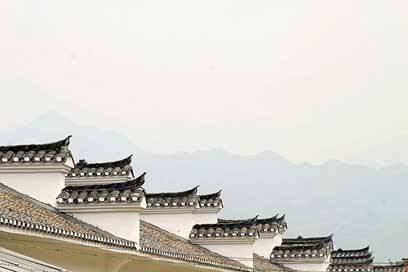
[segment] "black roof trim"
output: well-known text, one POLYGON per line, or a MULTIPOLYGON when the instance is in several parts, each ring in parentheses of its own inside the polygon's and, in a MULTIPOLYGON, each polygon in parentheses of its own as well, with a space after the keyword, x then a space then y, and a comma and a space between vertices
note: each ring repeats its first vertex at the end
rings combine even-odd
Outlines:
POLYGON ((16 153, 20 151, 26 152, 31 151, 51 151, 55 150, 55 151, 59 150, 63 147, 67 147, 70 143, 70 139, 73 135, 70 135, 62 140, 61 140, 54 142, 43 144, 36 144, 16 145, 4 146, 0 146, 0 152, 1 152, 5 153, 10 151, 16 153))
POLYGON ((129 190, 137 188, 142 186, 145 182, 145 178, 146 172, 143 173, 143 174, 136 178, 129 181, 120 183, 98 184, 91 185, 77 186, 68 186, 63 189, 63 191, 69 192, 78 191, 103 191, 124 190, 129 190))
POLYGON ((367 246, 367 247, 359 249, 350 249, 344 250, 341 248, 340 248, 336 250, 332 251, 332 253, 352 253, 365 252, 369 251, 369 246, 367 246))
POLYGON ((82 159, 75 165, 75 169, 90 168, 98 168, 102 167, 103 168, 107 168, 111 167, 112 168, 119 167, 123 167, 131 164, 133 154, 131 154, 131 155, 121 160, 114 161, 110 162, 96 163, 87 163, 86 160, 82 159))
POLYGON ((147 193, 145 194, 146 198, 150 198, 154 197, 155 198, 159 197, 163 198, 168 197, 179 197, 192 195, 196 195, 198 190, 199 185, 192 188, 192 189, 180 192, 175 192, 157 193, 147 193))
POLYGON ((305 238, 301 236, 299 236, 296 238, 284 238, 282 242, 282 245, 301 244, 311 244, 332 242, 333 234, 330 235, 325 237, 309 237, 305 238))
POLYGON ((219 190, 218 192, 210 194, 203 195, 199 195, 200 199, 215 199, 220 197, 221 195, 222 190, 219 190))

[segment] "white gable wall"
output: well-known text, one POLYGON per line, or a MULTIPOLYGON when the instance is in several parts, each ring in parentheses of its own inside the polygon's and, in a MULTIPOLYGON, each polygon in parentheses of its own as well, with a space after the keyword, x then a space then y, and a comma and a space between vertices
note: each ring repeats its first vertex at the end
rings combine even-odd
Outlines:
POLYGON ((188 208, 187 211, 177 211, 173 208, 172 211, 167 211, 164 209, 160 209, 163 213, 158 213, 158 209, 153 211, 149 211, 149 209, 145 209, 141 215, 141 219, 147 222, 157 226, 169 232, 184 238, 188 239, 191 231, 194 224, 194 220, 193 215, 194 210, 188 208))
POLYGON ((213 210, 215 209, 208 210, 204 208, 199 208, 194 214, 194 221, 193 225, 196 224, 213 224, 217 223, 218 219, 218 212, 221 210, 219 209, 213 210))
POLYGON ((139 247, 140 235, 139 236, 140 227, 140 213, 133 211, 105 211, 103 212, 86 212, 72 213, 75 217, 83 221, 98 227, 101 229, 111 233, 121 238, 136 242, 139 247))
POLYGON ((238 238, 237 240, 229 238, 230 239, 214 240, 194 240, 193 243, 198 244, 212 251, 229 258, 237 261, 249 267, 253 268, 253 248, 255 239, 242 239, 238 238))
POLYGON ((16 190, 43 202, 55 206, 56 198, 64 187, 65 185, 65 174, 68 173, 73 165, 71 164, 48 163, 41 164, 37 163, 31 164, 32 163, 17 164, 14 163, 10 164, 0 164, 0 182, 16 190))
POLYGON ((284 265, 295 270, 301 271, 305 271, 309 272, 312 271, 319 271, 323 272, 327 270, 329 266, 330 262, 330 258, 327 258, 319 262, 317 261, 311 262, 313 261, 308 261, 300 262, 302 261, 294 262, 280 262, 284 265))
POLYGON ((271 254, 274 247, 279 246, 281 245, 282 241, 282 234, 279 233, 275 234, 269 234, 261 233, 259 239, 255 241, 254 248, 254 253, 255 253, 268 259, 269 259, 271 254))

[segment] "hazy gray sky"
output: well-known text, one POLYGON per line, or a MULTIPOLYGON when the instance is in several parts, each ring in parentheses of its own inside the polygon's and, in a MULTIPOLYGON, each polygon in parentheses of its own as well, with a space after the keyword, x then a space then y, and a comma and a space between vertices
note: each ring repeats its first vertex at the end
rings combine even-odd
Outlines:
POLYGON ((29 121, 46 111, 57 111, 81 124, 107 128, 126 134, 139 146, 148 150, 162 152, 217 148, 244 154, 273 150, 296 162, 320 162, 332 158, 369 164, 408 162, 408 15, 408 1, 345 0, 339 1, 318 0, 314 1, 165 0, 133 1, 0 1, 0 56, 1 128, 29 121))

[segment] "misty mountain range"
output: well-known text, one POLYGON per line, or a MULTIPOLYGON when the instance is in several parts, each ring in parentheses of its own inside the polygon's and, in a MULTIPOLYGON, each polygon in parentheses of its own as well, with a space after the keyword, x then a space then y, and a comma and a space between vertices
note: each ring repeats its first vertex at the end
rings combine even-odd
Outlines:
POLYGON ((116 160, 133 154, 133 165, 136 175, 146 171, 147 175, 145 188, 150 192, 186 190, 200 184, 200 193, 210 193, 222 189, 225 208, 220 216, 228 218, 248 218, 259 214, 263 217, 275 215, 276 213, 285 214, 289 226, 285 236, 318 236, 334 234, 335 248, 358 248, 370 245, 378 262, 408 257, 408 184, 408 166, 397 164, 382 168, 373 168, 333 160, 319 165, 305 164, 293 164, 274 152, 267 151, 254 155, 246 156, 236 155, 220 150, 197 151, 192 153, 180 152, 172 154, 156 154, 143 150, 125 136, 109 130, 81 126, 56 113, 48 113, 27 124, 0 129, 0 145, 47 142, 56 140, 72 134, 71 146, 76 160, 84 158, 89 162, 96 162, 116 160))

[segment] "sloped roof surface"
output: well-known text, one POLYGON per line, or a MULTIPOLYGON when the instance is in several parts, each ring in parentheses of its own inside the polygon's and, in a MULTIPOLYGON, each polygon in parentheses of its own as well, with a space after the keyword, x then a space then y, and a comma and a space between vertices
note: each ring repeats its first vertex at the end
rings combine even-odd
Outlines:
POLYGON ((198 245, 193 244, 188 240, 175 235, 145 221, 141 221, 140 230, 140 238, 141 250, 150 254, 155 254, 184 261, 230 269, 244 271, 249 271, 250 269, 238 262, 208 250, 198 245))
POLYGON ((267 272, 286 271, 296 271, 292 269, 281 264, 273 262, 269 259, 263 257, 257 254, 253 254, 254 267, 254 271, 257 272, 267 272))
POLYGON ((75 239, 81 241, 90 241, 103 244, 132 249, 136 249, 136 243, 120 238, 98 228, 59 211, 55 208, 16 191, 0 183, 0 226, 28 230, 40 233, 44 233, 53 235, 57 237, 65 237, 75 239))

